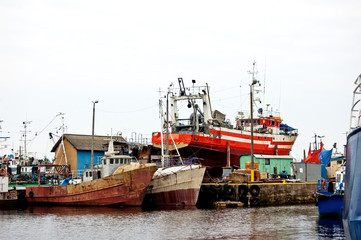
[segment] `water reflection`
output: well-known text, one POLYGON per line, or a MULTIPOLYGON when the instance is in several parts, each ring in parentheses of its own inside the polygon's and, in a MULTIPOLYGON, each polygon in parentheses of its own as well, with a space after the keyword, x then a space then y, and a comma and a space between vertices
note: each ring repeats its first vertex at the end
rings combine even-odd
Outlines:
POLYGON ((318 228, 319 238, 345 239, 345 236, 343 227, 342 218, 340 217, 321 217, 320 215, 318 222, 318 228))
POLYGON ((132 208, 131 207, 123 208, 101 207, 85 207, 63 206, 28 206, 23 212, 29 215, 43 215, 52 214, 61 216, 64 215, 70 216, 83 215, 110 215, 114 216, 121 215, 138 214, 142 212, 141 208, 136 207, 132 208))
POLYGON ((176 207, 158 208, 151 211, 145 211, 140 208, 81 207, 48 207, 30 206, 24 209, 0 211, 0 228, 6 229, 1 237, 5 239, 60 239, 64 238, 79 239, 179 239, 281 239, 344 239, 341 219, 319 219, 317 207, 310 205, 291 206, 254 208, 199 209, 184 207, 176 207))

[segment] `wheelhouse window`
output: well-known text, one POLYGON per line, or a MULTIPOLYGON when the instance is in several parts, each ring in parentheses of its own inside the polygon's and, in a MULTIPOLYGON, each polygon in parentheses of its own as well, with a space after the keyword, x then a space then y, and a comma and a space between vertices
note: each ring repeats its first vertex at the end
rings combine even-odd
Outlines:
POLYGON ((110 160, 110 164, 114 164, 114 159, 112 157, 110 160))
POLYGON ((106 159, 104 159, 103 162, 104 165, 106 165, 106 159))
POLYGON ((119 158, 115 159, 115 164, 119 164, 119 159, 117 159, 119 158))

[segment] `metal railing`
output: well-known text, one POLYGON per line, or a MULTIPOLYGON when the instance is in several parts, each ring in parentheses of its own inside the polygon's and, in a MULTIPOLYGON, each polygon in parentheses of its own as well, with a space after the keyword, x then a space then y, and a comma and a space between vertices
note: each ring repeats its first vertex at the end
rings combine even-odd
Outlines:
POLYGON ((185 165, 190 165, 199 164, 198 158, 194 157, 192 158, 182 158, 182 160, 181 160, 178 158, 173 159, 169 159, 169 160, 164 162, 164 166, 162 166, 162 164, 161 160, 159 160, 155 161, 157 168, 166 167, 180 166, 185 165))

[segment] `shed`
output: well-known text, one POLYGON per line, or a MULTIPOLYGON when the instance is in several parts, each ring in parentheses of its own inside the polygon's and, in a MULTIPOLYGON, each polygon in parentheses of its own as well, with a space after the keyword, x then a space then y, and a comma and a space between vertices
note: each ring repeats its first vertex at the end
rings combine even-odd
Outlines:
POLYGON ((295 177, 296 179, 300 179, 301 182, 317 182, 321 177, 321 164, 315 163, 309 163, 302 162, 298 163, 294 163, 294 169, 295 177))
MULTIPOLYGON (((81 177, 84 169, 88 166, 89 168, 91 164, 91 157, 92 135, 70 134, 64 134, 55 144, 50 152, 54 152, 56 157, 55 164, 67 164, 64 156, 64 152, 68 163, 70 165, 71 171, 74 177, 81 177), (64 145, 64 150, 62 146, 62 138, 64 145)), ((94 165, 100 164, 100 160, 104 155, 105 151, 107 151, 107 146, 109 142, 110 136, 102 136, 94 135, 94 165)), ((128 150, 125 146, 127 144, 124 138, 120 136, 112 138, 117 142, 114 142, 115 151, 117 150, 124 154, 126 154, 128 150)))
MULTIPOLYGON (((288 155, 268 155, 254 154, 254 162, 258 162, 258 166, 260 167, 257 169, 261 172, 266 172, 270 174, 281 174, 283 170, 284 171, 289 175, 291 174, 291 162, 292 164, 294 159, 292 156, 288 155)), ((245 170, 246 166, 246 162, 251 162, 251 155, 245 155, 240 157, 240 168, 245 170)))

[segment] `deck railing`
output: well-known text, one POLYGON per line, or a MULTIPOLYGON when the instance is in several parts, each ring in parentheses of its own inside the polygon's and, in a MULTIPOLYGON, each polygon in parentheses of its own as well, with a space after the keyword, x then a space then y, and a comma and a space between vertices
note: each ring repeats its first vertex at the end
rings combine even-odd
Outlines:
POLYGON ((167 162, 165 159, 164 164, 164 166, 162 166, 162 164, 161 160, 159 160, 155 161, 157 168, 166 167, 179 166, 184 165, 188 165, 199 164, 199 162, 198 158, 194 157, 192 158, 182 158, 182 160, 181 160, 178 158, 169 159, 167 162))

